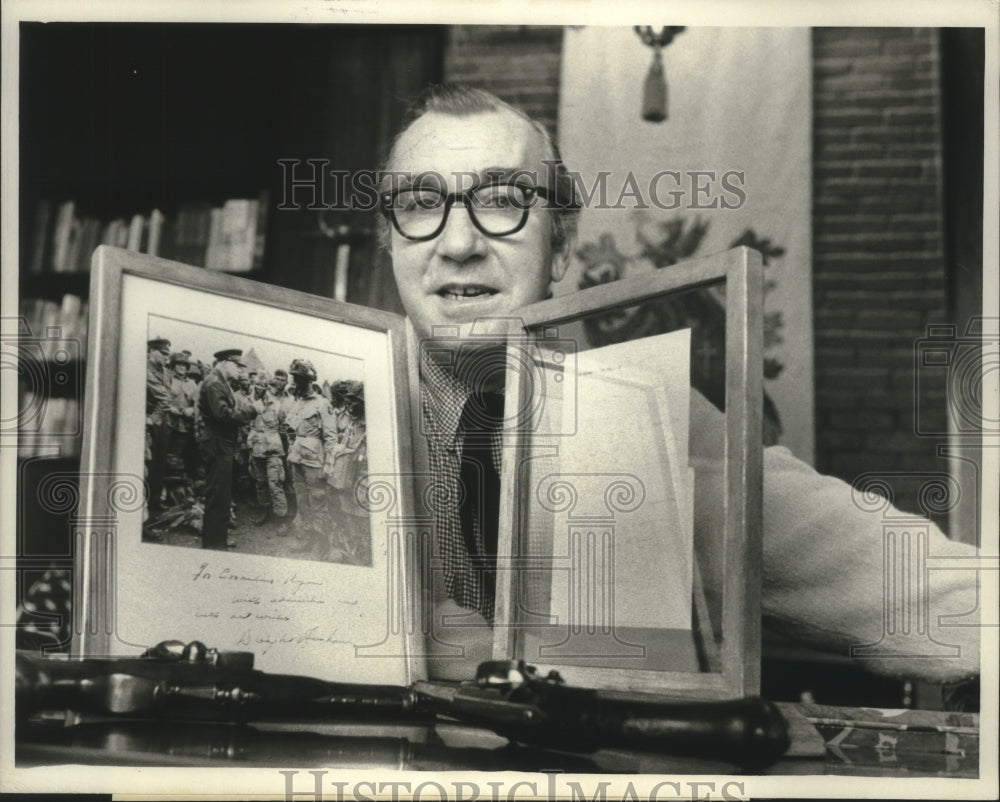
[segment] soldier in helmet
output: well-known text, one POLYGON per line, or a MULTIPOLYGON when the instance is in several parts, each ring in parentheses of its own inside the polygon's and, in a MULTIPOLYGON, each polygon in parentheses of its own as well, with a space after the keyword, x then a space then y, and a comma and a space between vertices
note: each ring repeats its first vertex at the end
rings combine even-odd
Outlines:
MULTIPOLYGON (((281 431, 285 427, 286 409, 281 398, 277 397, 263 375, 257 375, 254 387, 254 403, 259 413, 251 424, 247 439, 250 460, 249 470, 255 484, 257 507, 253 522, 258 525, 262 524, 272 516, 284 520, 288 510, 285 489, 285 448, 281 431)), ((286 534, 282 527, 278 534, 286 534)))
POLYGON ((279 430, 282 443, 284 456, 282 462, 284 473, 284 489, 288 509, 287 516, 288 520, 293 520, 297 514, 297 500, 295 495, 291 465, 286 461, 291 441, 291 433, 287 422, 288 414, 293 404, 293 399, 288 387, 289 381, 288 373, 285 369, 277 368, 269 381, 269 389, 283 411, 282 423, 279 430))
POLYGON ((286 420, 292 441, 286 458, 291 467, 298 506, 299 531, 293 550, 299 552, 322 551, 324 556, 329 546, 328 531, 332 526, 329 516, 324 467, 337 441, 336 423, 326 398, 314 390, 317 374, 311 363, 304 359, 294 359, 288 369, 294 384, 294 399, 289 409, 286 420))
POLYGON ((331 552, 327 558, 332 561, 371 565, 371 539, 368 527, 368 512, 362 505, 364 481, 367 475, 367 437, 364 407, 364 389, 361 381, 342 382, 339 389, 346 416, 345 424, 327 469, 328 482, 334 491, 333 505, 339 530, 332 542, 331 552))
MULTIPOLYGON (((285 411, 286 415, 291 408, 294 399, 290 391, 289 378, 287 370, 278 367, 269 381, 270 389, 285 411)), ((287 455, 290 442, 287 420, 281 429, 282 441, 287 455)), ((287 492, 292 493, 291 486, 292 481, 290 468, 287 470, 287 492)), ((294 518, 294 511, 291 512, 294 518)))
POLYGON ((146 476, 149 490, 148 501, 149 513, 154 514, 160 510, 169 433, 167 420, 171 394, 171 380, 167 362, 170 355, 170 341, 161 337, 148 340, 147 347, 146 423, 145 437, 146 455, 146 476))
POLYGON ((204 479, 204 469, 198 451, 198 431, 201 426, 200 415, 198 409, 198 401, 202 380, 207 373, 206 366, 194 357, 189 357, 190 362, 187 375, 187 380, 191 396, 194 400, 194 414, 191 420, 191 431, 190 446, 184 458, 187 471, 192 480, 204 479))
POLYGON ((346 395, 351 388, 352 382, 348 380, 337 380, 332 383, 329 390, 331 406, 337 423, 338 430, 338 434, 341 440, 350 418, 346 395))
POLYGON ((166 463, 166 482, 168 486, 168 496, 175 490, 179 490, 183 494, 190 490, 190 481, 193 476, 188 470, 191 450, 193 445, 196 396, 196 388, 189 376, 190 359, 183 351, 171 354, 168 365, 172 371, 170 387, 171 394, 168 421, 170 432, 166 463))

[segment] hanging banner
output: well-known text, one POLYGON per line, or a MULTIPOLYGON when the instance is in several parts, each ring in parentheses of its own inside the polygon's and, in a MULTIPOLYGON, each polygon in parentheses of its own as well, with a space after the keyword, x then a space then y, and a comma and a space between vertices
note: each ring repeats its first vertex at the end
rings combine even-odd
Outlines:
MULTIPOLYGON (((765 442, 780 443, 811 464, 814 450, 811 272, 811 79, 810 34, 807 28, 685 28, 660 50, 663 82, 656 61, 656 48, 645 43, 634 28, 567 28, 564 41, 558 134, 564 160, 575 176, 584 206, 572 269, 555 288, 556 295, 648 270, 667 269, 677 262, 744 244, 762 251, 765 267, 765 442), (643 119, 644 99, 655 108, 662 101, 666 118, 656 123, 643 119)), ((595 346, 659 332, 655 310, 633 309, 613 323, 586 333, 595 346)), ((706 369, 699 389, 717 403, 712 391, 721 358, 706 369)), ((698 315, 711 314, 716 302, 709 296, 698 300, 698 315)))

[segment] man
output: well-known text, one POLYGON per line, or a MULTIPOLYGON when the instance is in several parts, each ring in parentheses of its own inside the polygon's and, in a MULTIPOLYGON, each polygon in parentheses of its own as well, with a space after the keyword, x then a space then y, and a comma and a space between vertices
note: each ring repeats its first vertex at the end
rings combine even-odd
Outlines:
POLYGON ((242 349, 226 349, 216 353, 214 366, 202 383, 199 396, 199 410, 202 420, 202 439, 200 446, 203 459, 206 464, 206 492, 202 536, 202 548, 223 550, 236 546, 235 541, 228 538, 231 509, 234 459, 240 427, 256 417, 257 411, 249 400, 239 396, 234 392, 233 385, 238 386, 240 374, 242 349))
POLYGON ((314 557, 322 559, 330 548, 329 540, 332 523, 329 513, 324 469, 337 441, 335 421, 327 399, 315 389, 317 375, 312 363, 304 359, 294 359, 288 370, 294 383, 294 399, 287 416, 287 423, 293 439, 288 451, 288 463, 292 466, 294 487, 298 505, 298 530, 293 552, 313 552, 314 557))
MULTIPOLYGON (((500 453, 488 397, 502 387, 503 373, 490 319, 517 316, 517 309, 547 297, 551 283, 563 278, 572 250, 577 211, 561 201, 569 196, 568 177, 545 128, 488 93, 460 88, 436 88, 421 99, 391 150, 386 171, 404 179, 381 196, 388 224, 381 239, 390 252, 400 297, 422 346, 420 359, 422 412, 431 475, 456 489, 462 480, 468 432, 481 431, 496 464, 500 453), (466 345, 457 349, 439 338, 442 329, 466 345), (443 179, 443 187, 413 180, 420 175, 443 179), (465 415, 474 402, 481 407, 476 417, 465 415), (470 192, 474 176, 480 188, 470 192)), ((844 651, 848 645, 878 642, 883 624, 882 524, 853 505, 849 485, 818 474, 780 447, 765 449, 762 603, 765 620, 799 640, 821 648, 844 651)), ((466 659, 431 661, 434 675, 462 677, 470 663, 489 658, 492 632, 484 623, 492 620, 490 525, 481 510, 470 515, 450 492, 436 514, 436 537, 445 582, 436 582, 435 628, 444 628, 447 614, 469 621, 473 609, 479 626, 450 627, 440 640, 453 643, 463 638, 466 659)), ((978 672, 978 636, 972 627, 953 627, 938 633, 939 641, 961 645, 955 657, 871 658, 865 664, 874 671, 937 680, 965 678, 978 672)), ((936 572, 932 590, 932 633, 941 614, 963 615, 976 608, 975 571, 936 572)), ((691 438, 715 461, 723 459, 723 422, 719 413, 693 392, 691 438)), ((949 541, 931 524, 930 552, 939 557, 970 557, 975 550, 949 541)), ((698 475, 698 487, 713 485, 722 498, 718 476, 698 475)), ((484 496, 495 479, 483 478, 478 487, 484 496)), ((495 473, 496 465, 481 464, 483 476, 495 473)), ((719 526, 720 519, 700 523, 719 526)))
POLYGON ((347 396, 353 392, 360 383, 347 380, 336 380, 331 384, 329 392, 331 408, 336 422, 338 434, 341 439, 350 419, 347 396))
POLYGON ((290 445, 290 432, 287 421, 288 413, 293 403, 293 399, 288 390, 288 371, 278 367, 274 372, 269 382, 269 387, 275 399, 282 411, 283 419, 279 430, 284 454, 286 455, 282 462, 284 470, 284 489, 287 505, 287 519, 290 521, 295 519, 298 510, 297 499, 294 492, 293 475, 291 466, 286 459, 290 445))
MULTIPOLYGON (((282 440, 281 431, 285 424, 286 411, 281 402, 261 376, 257 376, 254 401, 258 414, 251 424, 247 440, 250 453, 250 474, 255 483, 258 509, 253 523, 260 525, 264 523, 272 516, 282 521, 287 513, 287 501, 284 490, 285 476, 284 454, 285 450, 282 440)), ((279 527, 278 535, 286 534, 284 527, 279 527)))
POLYGON ((200 457, 198 445, 200 439, 199 434, 202 427, 202 423, 198 408, 201 383, 208 370, 199 360, 184 352, 189 360, 189 365, 186 380, 190 397, 194 400, 194 412, 190 422, 191 433, 188 440, 189 447, 184 457, 185 468, 190 479, 196 484, 204 481, 204 467, 200 457))
POLYGON ((147 342, 146 425, 145 433, 146 451, 146 473, 148 485, 148 510, 151 515, 155 515, 161 509, 163 485, 169 433, 167 419, 171 395, 171 380, 167 365, 171 344, 169 340, 158 337, 147 342))
POLYGON ((331 550, 326 559, 332 561, 366 565, 371 565, 371 536, 368 525, 368 512, 358 501, 358 488, 367 475, 367 433, 364 409, 364 387, 360 381, 334 382, 334 392, 345 417, 341 418, 334 407, 333 413, 338 426, 338 439, 326 464, 327 480, 331 488, 330 507, 337 531, 331 533, 331 550))
POLYGON ((269 388, 273 396, 283 407, 287 407, 289 402, 290 397, 288 391, 288 372, 280 368, 275 370, 273 375, 268 383, 269 388))
MULTIPOLYGON (((240 500, 252 504, 255 497, 255 482, 250 472, 250 449, 248 443, 248 439, 250 432, 250 426, 248 422, 238 427, 234 465, 234 511, 236 506, 235 501, 240 500)), ((256 371, 248 373, 245 365, 240 363, 239 377, 236 383, 230 384, 239 402, 243 405, 253 405, 254 383, 251 377, 256 375, 256 371)))
POLYGON ((197 400, 195 383, 188 377, 190 361, 183 351, 171 354, 168 365, 171 370, 170 387, 170 404, 168 412, 169 443, 167 449, 167 472, 168 496, 173 492, 171 488, 176 488, 181 495, 188 497, 193 476, 190 454, 193 446, 195 405, 197 400))

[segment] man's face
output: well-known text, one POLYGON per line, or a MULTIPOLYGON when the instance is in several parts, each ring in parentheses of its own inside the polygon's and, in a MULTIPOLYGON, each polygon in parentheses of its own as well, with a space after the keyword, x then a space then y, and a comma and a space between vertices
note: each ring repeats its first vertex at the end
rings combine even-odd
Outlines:
POLYGON ((188 373, 188 364, 178 362, 174 364, 173 369, 175 376, 182 379, 186 377, 188 373))
MULTIPOLYGON (((560 278, 565 270, 566 253, 553 254, 551 212, 536 202, 522 231, 503 237, 488 236, 476 229, 464 205, 453 205, 444 230, 431 241, 413 242, 391 230, 391 251, 393 268, 403 305, 421 340, 431 337, 436 327, 457 327, 460 338, 468 338, 475 320, 477 334, 499 330, 483 323, 491 318, 510 317, 518 308, 545 298, 551 282, 560 278)), ((448 193, 468 189, 473 180, 469 174, 484 176, 488 172, 526 170, 537 176, 537 185, 545 185, 550 170, 541 162, 548 157, 540 136, 527 122, 505 111, 462 117, 433 113, 420 117, 398 140, 391 170, 415 176, 425 172, 435 172, 445 180, 448 193)))
POLYGON ((162 349, 154 348, 149 350, 149 362, 155 367, 162 367, 166 365, 169 354, 169 349, 162 349))
POLYGON ((231 360, 226 359, 218 362, 218 368, 224 377, 232 381, 238 381, 239 377, 239 366, 231 360))

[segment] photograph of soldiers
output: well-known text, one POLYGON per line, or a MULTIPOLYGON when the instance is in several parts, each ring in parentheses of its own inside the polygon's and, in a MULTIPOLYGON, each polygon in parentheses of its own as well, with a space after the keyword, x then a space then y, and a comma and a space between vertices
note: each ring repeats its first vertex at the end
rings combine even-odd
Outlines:
POLYGON ((362 504, 367 473, 367 432, 364 411, 363 361, 345 356, 300 348, 241 333, 151 316, 148 360, 146 474, 157 476, 154 457, 162 453, 157 506, 147 517, 142 535, 145 542, 361 565, 372 564, 372 541, 368 512, 362 504), (216 348, 211 368, 188 349, 170 351, 172 344, 216 348))

